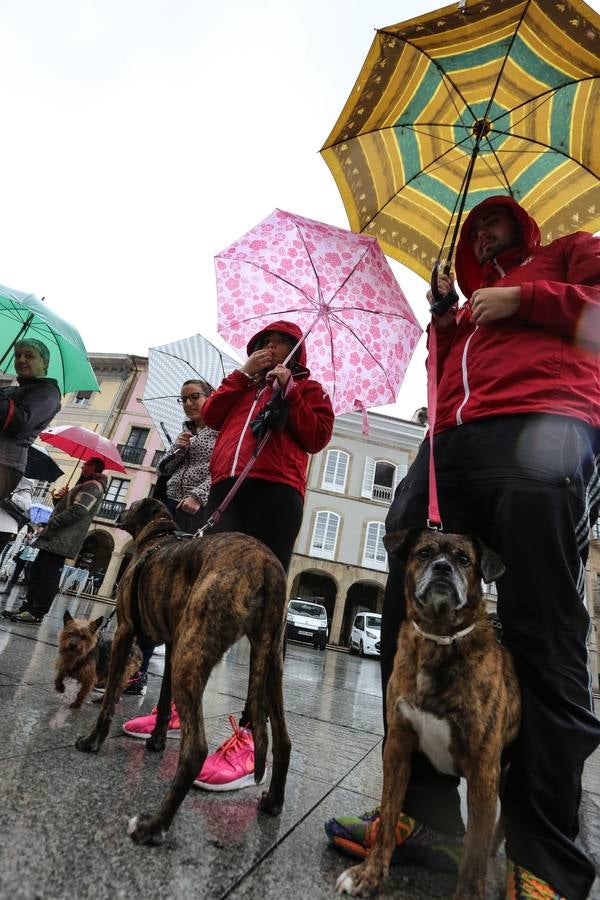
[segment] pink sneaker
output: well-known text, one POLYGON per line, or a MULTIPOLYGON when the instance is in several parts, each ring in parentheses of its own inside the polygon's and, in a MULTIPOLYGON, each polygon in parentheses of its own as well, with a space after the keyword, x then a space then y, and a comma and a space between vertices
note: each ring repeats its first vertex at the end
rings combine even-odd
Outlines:
MULTIPOLYGON (((154 707, 150 715, 136 717, 124 723, 122 727, 125 733, 129 736, 143 740, 147 740, 153 732, 156 722, 157 716, 157 707, 154 707)), ((176 738, 180 738, 180 721, 174 704, 173 703, 171 717, 168 724, 167 737, 176 738)))
MULTIPOLYGON (((211 791, 226 791, 238 789, 255 784, 254 777, 254 746, 252 734, 249 729, 240 727, 232 714, 229 719, 233 732, 232 736, 222 743, 220 747, 212 754, 207 757, 197 779, 192 783, 199 788, 211 791)), ((260 783, 264 782, 266 775, 266 769, 263 777, 260 783)))

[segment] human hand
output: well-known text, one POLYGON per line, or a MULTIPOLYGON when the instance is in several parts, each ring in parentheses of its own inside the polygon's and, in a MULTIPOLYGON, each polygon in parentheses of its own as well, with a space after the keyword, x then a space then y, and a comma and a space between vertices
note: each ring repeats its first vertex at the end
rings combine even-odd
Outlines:
POLYGON ((184 497, 178 504, 176 508, 181 510, 192 515, 198 512, 201 507, 201 502, 191 495, 184 497))
POLYGON ((518 312, 520 306, 521 292, 520 286, 510 286, 508 287, 489 287, 476 290, 471 297, 470 303, 472 320, 477 324, 486 324, 509 317, 518 312))
POLYGON ((52 491, 52 495, 53 499, 58 500, 62 499, 68 492, 68 488, 65 484, 63 486, 52 491))
POLYGON ((272 350, 267 348, 263 348, 253 352, 248 358, 245 364, 241 367, 241 371, 250 376, 253 376, 265 370, 270 368, 273 362, 273 357, 272 350))
POLYGON ((285 366, 281 364, 278 364, 267 373, 266 379, 268 383, 273 384, 274 381, 277 380, 281 389, 284 389, 288 382, 292 372, 285 366))
POLYGON ((192 436, 191 432, 184 430, 177 437, 174 443, 174 446, 180 449, 187 449, 191 440, 192 436))

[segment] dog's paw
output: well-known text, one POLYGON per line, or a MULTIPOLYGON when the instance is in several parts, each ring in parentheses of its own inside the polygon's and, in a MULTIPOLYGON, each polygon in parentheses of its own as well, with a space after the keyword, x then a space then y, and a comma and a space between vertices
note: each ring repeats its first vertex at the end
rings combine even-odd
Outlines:
POLYGON ((335 890, 339 894, 345 894, 354 895, 354 882, 351 874, 354 867, 346 870, 337 878, 335 890))
POLYGON ((351 867, 343 872, 338 878, 336 884, 336 892, 339 894, 348 894, 352 896, 370 896, 377 893, 380 886, 381 878, 374 877, 373 872, 369 873, 367 869, 367 861, 359 865, 351 867))
POLYGON ((93 740, 88 737, 78 737, 75 743, 76 749, 82 752, 86 752, 95 753, 100 749, 100 745, 97 741, 93 740))
POLYGON ((152 824, 154 820, 151 816, 140 814, 142 815, 132 817, 128 822, 127 833, 135 843, 158 846, 164 842, 166 837, 166 829, 152 824))
POLYGON ((272 816, 277 816, 281 813, 283 805, 283 801, 278 801, 271 797, 269 792, 263 792, 259 801, 258 806, 258 810, 272 816))
POLYGON ((152 733, 145 744, 146 750, 153 752, 160 752, 164 750, 166 746, 166 736, 161 738, 156 737, 152 733))

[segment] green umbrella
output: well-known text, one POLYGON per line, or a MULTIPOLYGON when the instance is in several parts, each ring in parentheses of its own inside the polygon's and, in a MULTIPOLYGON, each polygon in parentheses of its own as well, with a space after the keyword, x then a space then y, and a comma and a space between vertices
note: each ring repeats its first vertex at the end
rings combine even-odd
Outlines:
POLYGON ((99 385, 89 361, 85 347, 77 330, 58 316, 41 301, 31 294, 22 293, 0 285, 0 371, 14 375, 14 346, 17 341, 28 338, 38 339, 48 346, 50 353, 48 377, 56 379, 63 394, 76 391, 99 391, 99 385))

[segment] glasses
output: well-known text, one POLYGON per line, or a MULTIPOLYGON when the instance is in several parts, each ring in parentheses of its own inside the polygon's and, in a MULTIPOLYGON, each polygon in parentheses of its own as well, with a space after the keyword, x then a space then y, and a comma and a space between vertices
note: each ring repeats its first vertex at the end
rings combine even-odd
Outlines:
POLYGON ((194 401, 194 402, 203 397, 206 398, 207 395, 201 392, 194 392, 189 394, 184 397, 180 397, 176 398, 178 404, 182 405, 189 401, 194 401))

